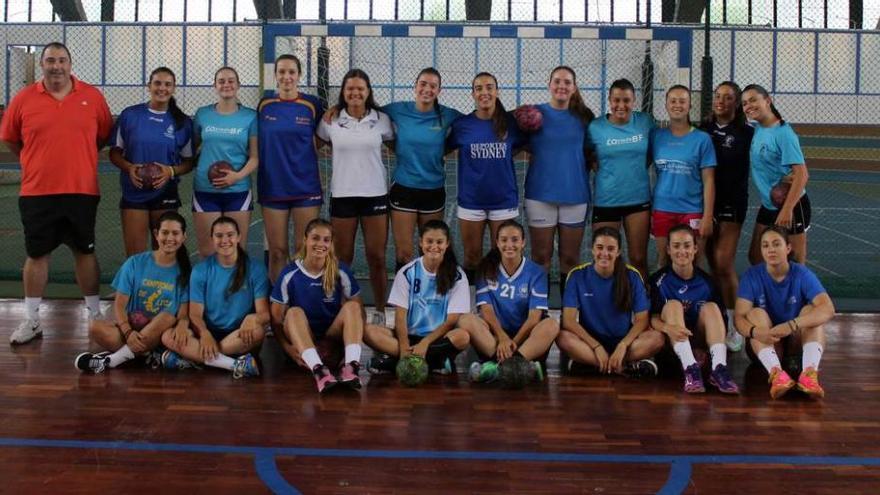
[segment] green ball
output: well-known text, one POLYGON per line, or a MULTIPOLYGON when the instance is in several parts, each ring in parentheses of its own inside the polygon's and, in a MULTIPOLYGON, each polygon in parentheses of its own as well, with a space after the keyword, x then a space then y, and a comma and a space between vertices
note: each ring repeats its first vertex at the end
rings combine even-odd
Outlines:
POLYGON ((502 388, 511 389, 522 389, 531 381, 535 373, 532 364, 521 356, 516 355, 499 363, 498 370, 498 379, 502 388))
POLYGON ((399 382, 403 385, 409 387, 416 387, 426 382, 429 371, 427 362, 423 357, 413 354, 411 354, 399 360, 396 368, 396 372, 399 382))

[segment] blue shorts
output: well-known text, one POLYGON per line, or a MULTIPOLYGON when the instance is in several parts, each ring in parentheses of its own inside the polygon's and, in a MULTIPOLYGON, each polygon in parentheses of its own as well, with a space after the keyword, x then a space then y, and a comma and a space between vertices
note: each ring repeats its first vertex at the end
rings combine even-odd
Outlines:
POLYGON ((193 195, 192 208, 192 212, 218 212, 223 213, 249 211, 253 211, 253 193, 249 190, 238 192, 225 192, 223 193, 194 191, 193 195))
POLYGON ((163 189, 159 195, 149 201, 141 202, 128 201, 125 197, 120 197, 119 208, 123 210, 129 209, 134 210, 160 211, 165 210, 177 210, 181 205, 181 201, 179 197, 177 182, 169 182, 163 189))
POLYGON ((268 208, 276 210, 289 210, 294 208, 318 206, 321 206, 323 202, 323 195, 317 195, 308 197, 290 200, 272 201, 260 200, 260 204, 265 208, 268 208))

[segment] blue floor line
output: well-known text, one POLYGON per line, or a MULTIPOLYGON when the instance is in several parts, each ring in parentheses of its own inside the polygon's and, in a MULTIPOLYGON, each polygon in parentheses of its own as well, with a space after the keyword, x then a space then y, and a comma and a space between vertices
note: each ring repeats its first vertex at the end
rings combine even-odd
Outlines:
POLYGON ((286 481, 278 470, 274 456, 267 452, 260 452, 255 457, 255 467, 257 474, 261 480, 274 494, 281 495, 301 495, 301 492, 292 486, 286 481))
POLYGON ((688 486, 691 478, 692 466, 690 462, 675 460, 671 465, 669 476, 666 483, 657 493, 659 495, 678 495, 684 492, 688 486))

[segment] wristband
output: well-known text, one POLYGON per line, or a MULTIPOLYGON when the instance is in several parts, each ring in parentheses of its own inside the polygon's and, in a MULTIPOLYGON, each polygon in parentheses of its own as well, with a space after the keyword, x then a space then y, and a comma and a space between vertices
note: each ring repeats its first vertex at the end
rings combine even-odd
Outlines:
POLYGON ((795 318, 791 320, 794 322, 795 327, 795 331, 798 331, 799 329, 799 323, 797 321, 796 316, 795 318))
POLYGON ((176 174, 175 169, 173 165, 172 165, 170 166, 169 167, 171 172, 171 176, 172 180, 174 178, 176 174))
POLYGON ((754 331, 755 327, 754 325, 750 328, 749 333, 749 338, 754 339, 754 331))

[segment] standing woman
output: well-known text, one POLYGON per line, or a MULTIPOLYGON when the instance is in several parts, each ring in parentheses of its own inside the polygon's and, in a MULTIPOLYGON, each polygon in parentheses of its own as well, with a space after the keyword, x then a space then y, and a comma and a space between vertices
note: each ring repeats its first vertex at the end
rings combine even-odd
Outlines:
POLYGON ((650 181, 648 172, 649 160, 649 137, 654 125, 652 116, 633 110, 635 102, 635 88, 628 79, 620 79, 613 82, 609 91, 609 114, 592 121, 589 127, 590 146, 594 151, 598 162, 595 184, 595 203, 592 216, 592 227, 594 234, 600 228, 609 227, 619 230, 622 226, 626 235, 628 258, 644 277, 647 272, 647 248, 649 236, 651 201, 650 181))
POLYGON ((824 397, 824 391, 818 381, 818 367, 825 345, 824 325, 833 318, 835 310, 831 299, 815 275, 804 265, 788 259, 793 250, 786 229, 777 225, 766 228, 759 237, 761 253, 764 262, 749 268, 740 281, 735 311, 736 327, 747 340, 750 357, 760 362, 769 373, 770 395, 776 400, 796 385, 798 389, 813 397, 824 397), (782 368, 779 356, 791 355, 802 349, 801 372, 796 383, 782 368))
POLYGON ((166 67, 158 67, 151 72, 147 86, 150 98, 149 102, 125 108, 118 118, 111 136, 110 161, 120 169, 120 182, 122 193, 120 204, 125 252, 128 257, 146 250, 151 230, 157 227, 158 218, 166 211, 176 210, 181 204, 178 192, 178 177, 192 170, 192 121, 178 106, 174 97, 176 78, 173 72, 166 67), (157 163, 162 173, 149 184, 145 184, 138 172, 143 165, 157 163))
POLYGON ((289 261, 288 229, 291 219, 294 225, 294 236, 297 252, 304 237, 305 225, 319 215, 322 199, 321 179, 318 165, 314 134, 323 111, 320 101, 316 97, 299 92, 298 85, 301 74, 301 63, 294 55, 284 54, 276 59, 274 67, 277 89, 277 97, 263 99, 258 106, 259 144, 258 193, 261 204, 266 237, 269 251, 269 274, 275 281, 281 270, 289 261))
POLYGON ((89 330, 90 339, 108 351, 95 354, 88 352, 80 354, 75 358, 75 365, 79 370, 101 373, 108 368, 114 368, 138 355, 149 354, 159 345, 163 333, 176 326, 188 327, 188 289, 191 267, 186 245, 186 221, 177 211, 167 211, 161 215, 154 233, 158 247, 154 250, 134 255, 125 261, 113 280, 112 286, 116 292, 113 306, 115 321, 95 320, 91 323, 89 330))
POLYGON ((476 107, 473 113, 454 121, 446 147, 458 151, 458 200, 457 215, 459 219, 464 253, 464 267, 469 280, 474 280, 475 270, 482 256, 483 237, 487 223, 490 229, 490 239, 496 238, 498 228, 503 221, 516 218, 519 214, 517 185, 513 159, 514 149, 520 146, 522 137, 513 118, 505 110, 498 96, 497 79, 491 74, 483 72, 476 75, 472 82, 472 94, 476 107))
POLYGON ((394 329, 376 325, 366 325, 365 342, 381 355, 372 359, 369 368, 371 373, 387 373, 393 371, 398 359, 413 354, 425 357, 430 369, 443 373, 453 373, 455 357, 469 346, 469 333, 458 324, 461 316, 470 312, 470 299, 467 277, 458 265, 452 248, 449 228, 442 220, 431 220, 421 229, 420 246, 423 255, 407 264, 397 272, 389 298, 388 303, 396 307, 394 329))
POLYGON ((547 275, 543 267, 524 257, 525 235, 523 227, 513 219, 502 223, 498 230, 494 248, 482 260, 479 267, 476 296, 480 316, 468 314, 461 317, 460 326, 468 331, 472 344, 481 357, 494 360, 498 363, 518 354, 528 361, 546 361, 546 356, 559 332, 559 323, 548 316, 548 292, 547 275))
POLYGON ((255 110, 242 106, 237 99, 240 83, 237 72, 232 67, 222 67, 215 72, 214 88, 218 98, 217 103, 198 108, 194 118, 194 140, 198 154, 198 158, 193 187, 193 214, 198 242, 199 254, 203 259, 213 254, 213 245, 210 233, 210 225, 221 216, 227 216, 235 220, 241 230, 241 236, 246 246, 253 202, 250 176, 258 165, 257 118, 255 110), (231 166, 231 170, 225 171, 219 178, 211 179, 209 173, 212 165, 224 162, 231 166))
POLYGON ((180 326, 162 335, 162 342, 168 350, 162 356, 162 363, 166 369, 181 369, 191 367, 196 363, 231 371, 234 378, 260 375, 256 362, 249 352, 260 345, 265 335, 264 327, 269 323, 268 280, 263 264, 249 258, 241 245, 241 238, 237 223, 230 218, 222 216, 213 222, 211 230, 215 254, 205 259, 193 268, 190 282, 189 327, 180 326))
POLYGON ((735 262, 738 243, 748 207, 749 173, 749 152, 754 130, 746 121, 742 108, 740 88, 735 82, 726 81, 719 84, 715 89, 711 116, 700 126, 712 139, 717 161, 715 172, 716 191, 714 212, 715 226, 713 233, 707 240, 706 252, 708 262, 721 293, 727 312, 728 329, 727 344, 730 350, 736 352, 743 347, 743 337, 735 330, 733 312, 738 284, 735 262))
POLYGON ((574 70, 566 66, 558 66, 551 72, 549 81, 550 101, 538 106, 543 116, 543 124, 540 130, 529 136, 531 159, 525 181, 525 207, 528 220, 532 259, 549 273, 553 253, 554 237, 558 231, 559 266, 561 275, 560 287, 565 287, 564 275, 578 263, 587 214, 591 198, 589 175, 585 155, 587 129, 594 116, 593 112, 586 106, 578 89, 574 70))
POLYGON ((358 223, 362 227, 367 261, 376 307, 376 314, 381 315, 377 324, 384 324, 385 298, 387 285, 386 254, 388 231, 388 197, 386 165, 382 162, 382 143, 393 139, 394 133, 388 116, 379 111, 375 103, 368 75, 360 69, 352 69, 344 76, 334 118, 329 124, 322 119, 317 130, 318 137, 333 145, 330 214, 334 232, 335 252, 347 266, 352 266, 358 223))
POLYGON ((592 248, 593 262, 577 266, 568 275, 563 299, 562 329, 556 341, 558 348, 575 362, 595 367, 602 373, 616 373, 634 376, 657 376, 657 366, 651 358, 663 347, 663 337, 659 332, 649 328, 649 303, 645 286, 639 273, 635 268, 625 264, 620 248, 621 238, 619 231, 608 226, 594 230, 592 248))
POLYGON ((675 225, 686 224, 696 232, 699 245, 698 255, 704 249, 706 239, 713 233, 715 191, 714 168, 716 164, 714 149, 708 134, 693 127, 690 122, 691 96, 689 88, 676 84, 668 90, 666 96, 666 109, 670 119, 668 128, 653 130, 651 142, 651 155, 657 177, 653 198, 652 233, 655 239, 658 255, 658 264, 661 268, 667 264, 667 242, 669 231, 675 225))
POLYGON ((756 264, 761 262, 761 232, 776 224, 789 230, 793 259, 799 263, 805 263, 807 251, 806 232, 810 227, 811 211, 810 202, 805 189, 808 179, 808 172, 798 138, 791 126, 782 119, 765 88, 755 84, 744 87, 742 96, 743 108, 746 116, 757 123, 750 149, 751 176, 761 198, 761 205, 756 220, 749 252, 750 263, 756 264), (771 198, 771 189, 781 183, 790 181, 790 188, 781 207, 775 206, 771 198))

